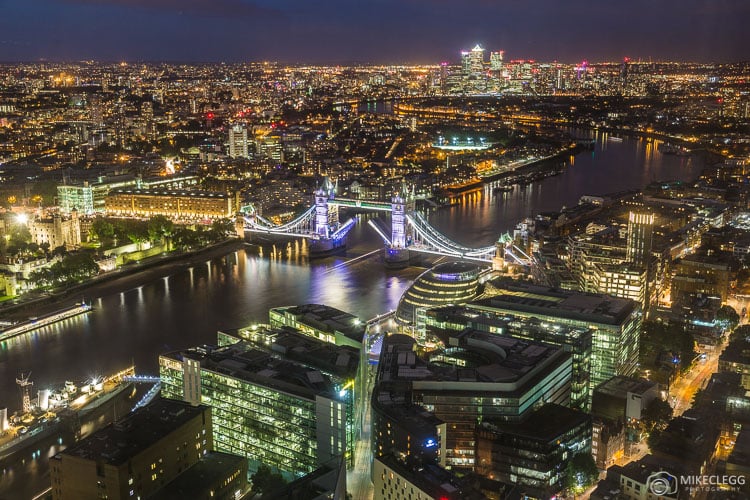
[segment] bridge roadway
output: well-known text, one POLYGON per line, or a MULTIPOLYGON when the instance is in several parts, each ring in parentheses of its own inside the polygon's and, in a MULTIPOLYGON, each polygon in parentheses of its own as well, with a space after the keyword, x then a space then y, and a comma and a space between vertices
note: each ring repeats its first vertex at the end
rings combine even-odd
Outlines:
MULTIPOLYGON (((479 248, 469 248, 451 240, 429 224, 426 218, 420 212, 414 211, 405 214, 406 223, 412 228, 414 235, 414 242, 404 249, 413 251, 489 263, 492 262, 497 250, 495 245, 479 248)), ((276 225, 257 214, 252 218, 246 218, 246 230, 260 233, 319 239, 320 235, 314 228, 317 207, 313 206, 295 219, 284 224, 276 225)), ((393 212, 393 204, 388 202, 339 198, 330 198, 326 200, 327 205, 341 207, 387 212, 393 212)), ((330 236, 335 239, 344 236, 356 221, 356 217, 346 222, 330 236)), ((507 248, 505 253, 521 265, 529 263, 530 258, 514 246, 513 248, 527 259, 520 259, 511 249, 507 248)), ((371 221, 369 223, 389 246, 393 244, 388 237, 388 232, 371 221)), ((406 235, 406 227, 397 232, 406 235)))

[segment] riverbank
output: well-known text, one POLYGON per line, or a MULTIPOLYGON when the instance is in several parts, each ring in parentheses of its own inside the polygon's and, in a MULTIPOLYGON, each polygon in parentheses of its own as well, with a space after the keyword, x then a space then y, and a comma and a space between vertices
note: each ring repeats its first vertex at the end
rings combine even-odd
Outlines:
POLYGON ((226 254, 245 247, 246 243, 242 240, 232 239, 189 252, 149 258, 137 264, 127 265, 117 270, 103 274, 83 283, 54 292, 49 292, 38 298, 16 304, 8 304, 0 308, 0 314, 5 320, 25 320, 31 315, 41 315, 85 299, 89 301, 102 296, 123 291, 173 273, 179 270, 226 254))

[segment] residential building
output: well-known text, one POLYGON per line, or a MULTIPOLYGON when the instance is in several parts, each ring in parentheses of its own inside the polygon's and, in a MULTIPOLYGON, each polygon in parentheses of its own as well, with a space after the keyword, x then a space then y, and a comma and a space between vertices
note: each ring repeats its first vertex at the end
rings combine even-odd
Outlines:
POLYGON ((239 192, 233 194, 213 191, 187 190, 135 189, 125 188, 111 190, 106 198, 105 206, 106 214, 114 216, 137 217, 150 217, 156 215, 161 215, 177 219, 208 219, 231 218, 240 210, 239 192))

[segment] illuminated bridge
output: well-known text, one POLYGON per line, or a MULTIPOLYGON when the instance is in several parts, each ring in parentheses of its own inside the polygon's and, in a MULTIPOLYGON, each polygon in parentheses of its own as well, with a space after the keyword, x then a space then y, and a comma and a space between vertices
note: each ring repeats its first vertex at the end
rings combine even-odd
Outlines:
POLYGON ((491 246, 471 248, 451 240, 429 224, 425 216, 416 210, 414 193, 404 189, 393 197, 390 203, 385 202, 336 198, 334 194, 335 189, 328 180, 315 193, 315 205, 294 219, 283 224, 275 224, 257 213, 250 207, 245 215, 245 231, 274 235, 309 238, 316 244, 323 245, 327 242, 329 247, 343 246, 346 236, 357 221, 356 216, 341 224, 339 220, 339 207, 361 210, 391 212, 391 223, 389 228, 382 220, 369 220, 368 224, 380 235, 386 245, 385 259, 387 264, 397 266, 408 264, 410 252, 427 253, 461 259, 491 263, 498 268, 507 263, 517 265, 529 265, 531 259, 526 253, 515 245, 507 233, 491 246))

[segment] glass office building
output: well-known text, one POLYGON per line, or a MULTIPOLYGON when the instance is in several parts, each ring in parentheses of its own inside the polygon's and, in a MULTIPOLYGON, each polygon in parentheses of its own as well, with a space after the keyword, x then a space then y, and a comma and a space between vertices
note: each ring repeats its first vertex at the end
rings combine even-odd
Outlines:
POLYGON ((591 390, 591 359, 593 330, 567 325, 553 324, 533 318, 525 318, 503 313, 496 314, 488 311, 476 311, 464 306, 447 306, 426 310, 425 323, 428 334, 444 339, 453 332, 469 329, 485 332, 506 335, 519 339, 541 342, 561 347, 572 355, 571 400, 571 407, 586 411, 590 410, 591 390))
POLYGON ((165 397, 209 405, 213 411, 215 444, 216 450, 247 457, 253 470, 261 463, 274 467, 288 476, 300 476, 311 472, 332 459, 343 456, 350 465, 353 459, 353 393, 344 381, 298 362, 283 359, 241 343, 219 348, 205 346, 163 355, 159 358, 162 393, 165 397))
POLYGON ((642 320, 642 310, 639 304, 633 300, 602 295, 561 290, 510 280, 492 282, 496 295, 467 304, 467 308, 475 312, 484 312, 495 315, 511 315, 521 318, 535 318, 550 326, 571 327, 592 330, 592 344, 590 388, 592 388, 616 375, 634 375, 638 366, 639 342, 642 320))

